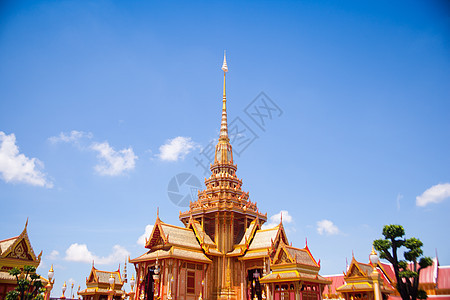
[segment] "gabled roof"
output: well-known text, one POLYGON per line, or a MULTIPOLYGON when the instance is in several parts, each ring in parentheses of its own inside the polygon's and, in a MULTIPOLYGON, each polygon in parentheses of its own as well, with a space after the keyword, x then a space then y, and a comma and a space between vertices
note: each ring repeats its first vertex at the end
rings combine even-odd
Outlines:
POLYGON ((180 227, 164 223, 157 217, 152 232, 148 240, 146 238, 146 243, 145 247, 151 250, 140 256, 129 261, 133 263, 144 261, 168 258, 178 258, 197 262, 208 263, 213 262, 204 254, 203 250, 209 254, 221 254, 216 248, 216 246, 209 236, 203 231, 199 223, 192 219, 187 228, 180 227))
POLYGON ((373 269, 372 265, 362 263, 357 261, 353 256, 352 260, 348 269, 344 276, 345 280, 346 279, 354 277, 366 277, 372 273, 373 269))
POLYGON ((0 260, 4 261, 12 259, 13 260, 20 259, 18 260, 26 261, 25 264, 29 264, 37 267, 40 262, 42 254, 42 250, 37 258, 32 247, 28 236, 27 231, 28 219, 22 232, 19 236, 14 237, 3 240, 0 241, 0 260))
POLYGON ((259 219, 255 218, 250 224, 246 230, 245 231, 243 236, 241 240, 238 244, 234 245, 234 250, 230 252, 226 255, 231 256, 237 256, 241 255, 246 252, 245 251, 249 249, 250 244, 256 232, 260 227, 259 219))
POLYGON ((150 251, 134 259, 130 260, 130 263, 136 263, 142 261, 157 260, 155 259, 176 258, 195 262, 206 263, 211 263, 212 261, 200 250, 184 249, 173 246, 169 249, 161 249, 154 251, 150 251))
POLYGON ((266 249, 272 247, 274 242, 281 238, 285 244, 287 243, 287 239, 286 235, 284 231, 284 227, 280 224, 273 228, 269 229, 265 229, 257 230, 249 246, 249 250, 260 249, 266 249))
POLYGON ((206 252, 204 253, 215 255, 219 255, 223 254, 221 252, 217 250, 217 246, 203 229, 200 223, 193 218, 192 219, 192 215, 186 228, 193 230, 195 236, 200 244, 201 248, 206 252))
POLYGON ((258 221, 257 217, 250 225, 247 229, 240 243, 236 245, 234 250, 227 255, 233 255, 233 256, 245 254, 241 259, 250 259, 260 257, 266 257, 275 252, 277 247, 280 242, 286 243, 288 242, 286 234, 282 223, 272 228, 268 229, 260 229, 259 219, 258 221))
POLYGON ((276 265, 283 264, 295 264, 313 267, 316 269, 320 269, 320 266, 313 257, 307 246, 303 249, 297 248, 287 245, 282 242, 278 248, 274 258, 272 267, 276 268, 276 265))
POLYGON ((260 283, 280 282, 305 281, 309 282, 313 282, 325 284, 329 284, 331 281, 317 274, 311 274, 297 270, 293 270, 289 271, 277 272, 273 272, 267 275, 260 279, 260 283))
MULTIPOLYGON (((336 292, 347 292, 358 291, 362 292, 366 291, 369 292, 373 292, 373 280, 371 276, 374 271, 373 265, 359 262, 352 256, 352 260, 346 272, 343 276, 345 283, 336 289, 336 292)), ((386 265, 378 264, 376 268, 376 272, 378 272, 381 277, 380 288, 383 293, 389 294, 394 293, 395 290, 390 280, 390 272, 385 270, 389 267, 386 265)))
POLYGON ((97 286, 100 284, 104 284, 109 285, 109 278, 113 275, 115 282, 116 287, 118 286, 122 286, 123 284, 122 278, 120 272, 120 268, 116 271, 104 271, 96 269, 93 264, 89 275, 86 279, 86 285, 93 286, 97 286))
POLYGON ((168 224, 163 222, 157 217, 156 221, 151 234, 148 240, 146 239, 145 247, 151 249, 156 246, 178 246, 184 248, 196 249, 200 250, 201 248, 199 244, 193 231, 189 229, 168 224))
POLYGON ((271 264, 272 273, 265 276, 260 280, 261 283, 299 281, 299 280, 326 284, 330 284, 332 281, 325 278, 319 275, 320 266, 312 256, 307 245, 305 248, 301 249, 289 246, 281 240, 271 264))
POLYGON ((116 271, 105 271, 96 269, 93 264, 89 275, 86 279, 86 284, 87 288, 83 290, 78 292, 78 295, 84 295, 82 296, 99 294, 100 295, 107 295, 110 285, 109 281, 111 274, 114 279, 114 290, 116 295, 122 295, 122 288, 124 283, 121 276, 120 272, 120 268, 116 271))

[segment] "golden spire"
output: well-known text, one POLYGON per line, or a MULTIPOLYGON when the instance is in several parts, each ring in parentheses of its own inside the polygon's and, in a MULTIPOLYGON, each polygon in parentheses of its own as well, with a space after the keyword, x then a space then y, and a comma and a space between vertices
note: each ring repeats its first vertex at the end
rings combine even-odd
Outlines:
POLYGON ((224 52, 224 58, 222 68, 223 72, 224 70, 223 92, 223 100, 222 117, 220 135, 220 140, 224 140, 229 141, 228 134, 227 122, 226 101, 226 74, 228 71, 228 69, 226 61, 226 52, 224 52))
POLYGON ((371 255, 377 255, 377 253, 376 253, 374 248, 372 244, 372 250, 370 254, 371 255))

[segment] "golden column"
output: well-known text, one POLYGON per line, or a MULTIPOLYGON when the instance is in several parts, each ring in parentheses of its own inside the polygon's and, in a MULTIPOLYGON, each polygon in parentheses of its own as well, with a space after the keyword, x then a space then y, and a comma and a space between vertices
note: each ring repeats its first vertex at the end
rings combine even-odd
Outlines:
POLYGON ((63 293, 61 298, 59 299, 66 299, 65 294, 65 292, 67 288, 66 282, 64 282, 62 289, 62 291, 63 293))
POLYGON ((108 293, 107 291, 108 295, 108 300, 113 300, 115 292, 114 290, 115 286, 115 279, 113 273, 111 273, 109 280, 110 287, 109 288, 108 293))
POLYGON ((131 291, 126 295, 130 298, 128 299, 134 299, 135 291, 134 293, 134 288, 135 282, 134 275, 132 275, 132 277, 130 281, 131 291))
POLYGON ((53 285, 55 281, 53 278, 54 274, 53 265, 51 265, 51 267, 48 273, 48 283, 45 288, 44 299, 45 300, 49 300, 50 298, 51 291, 53 287, 53 285))
POLYGON ((372 245, 372 251, 369 257, 371 263, 373 268, 373 272, 369 275, 373 281, 374 293, 374 299, 377 300, 382 300, 381 288, 380 285, 381 277, 377 269, 377 266, 379 259, 377 254, 372 245))

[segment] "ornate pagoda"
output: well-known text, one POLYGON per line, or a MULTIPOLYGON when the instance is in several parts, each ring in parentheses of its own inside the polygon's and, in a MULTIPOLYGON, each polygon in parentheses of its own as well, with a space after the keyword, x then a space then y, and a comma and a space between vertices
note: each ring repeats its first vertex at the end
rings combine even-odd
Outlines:
POLYGON ((84 300, 119 300, 124 299, 125 293, 122 289, 125 280, 121 277, 120 268, 116 271, 111 272, 99 270, 95 268, 93 263, 89 276, 86 279, 86 289, 77 292, 78 295, 83 297, 84 300))
MULTIPOLYGON (((0 241, 0 299, 5 299, 7 293, 12 290, 17 286, 17 278, 9 274, 9 271, 16 267, 23 271, 24 265, 38 267, 41 261, 42 251, 36 257, 30 242, 27 231, 28 220, 27 220, 24 228, 20 235, 6 239, 0 241)), ((49 282, 41 277, 44 287, 49 282)))
MULTIPOLYGON (((221 122, 219 139, 215 149, 214 163, 210 166, 211 176, 205 180, 206 189, 199 191, 197 201, 190 203, 188 211, 180 212, 179 218, 185 227, 172 226, 161 221, 158 214, 152 233, 146 241, 145 247, 149 250, 144 254, 129 261, 135 265, 136 273, 136 282, 135 299, 178 299, 183 300, 196 299, 270 299, 268 286, 264 287, 260 282, 260 278, 270 273, 270 266, 280 246, 289 243, 282 223, 270 229, 260 228, 267 220, 267 213, 263 214, 258 209, 256 203, 250 200, 249 193, 242 190, 242 180, 237 177, 237 165, 234 164, 232 146, 228 135, 226 85, 227 62, 225 55, 222 67, 224 74, 221 122)), ((302 280, 301 276, 295 280, 302 280)), ((318 293, 320 299, 322 293, 318 293)))

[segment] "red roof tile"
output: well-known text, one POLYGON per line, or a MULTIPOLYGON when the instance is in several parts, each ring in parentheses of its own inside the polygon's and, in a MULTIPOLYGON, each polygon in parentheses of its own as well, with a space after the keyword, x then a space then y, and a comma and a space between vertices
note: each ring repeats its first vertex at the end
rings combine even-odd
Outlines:
POLYGON ((344 275, 331 275, 327 276, 323 276, 327 279, 330 280, 332 280, 332 283, 330 285, 326 285, 324 291, 323 290, 323 295, 332 294, 336 294, 336 289, 341 286, 345 284, 344 277, 344 275))
POLYGON ((438 270, 438 277, 437 288, 440 289, 450 289, 450 266, 447 266, 443 267, 439 267, 438 270))

